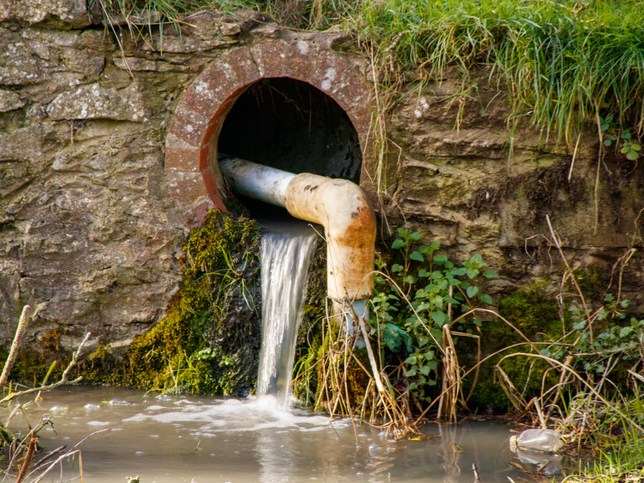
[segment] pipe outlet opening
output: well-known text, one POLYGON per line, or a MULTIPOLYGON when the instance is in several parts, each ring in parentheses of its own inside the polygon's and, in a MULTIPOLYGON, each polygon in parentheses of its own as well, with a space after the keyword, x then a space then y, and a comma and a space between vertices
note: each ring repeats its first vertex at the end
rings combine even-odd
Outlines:
MULTIPOLYGON (((217 143, 219 158, 235 157, 296 174, 305 172, 333 178, 341 178, 359 183, 362 156, 358 134, 347 114, 330 96, 308 83, 289 78, 263 78, 253 84, 236 100, 224 121, 217 143)), ((240 197, 242 202, 255 216, 278 211, 262 202, 245 197, 240 197)))

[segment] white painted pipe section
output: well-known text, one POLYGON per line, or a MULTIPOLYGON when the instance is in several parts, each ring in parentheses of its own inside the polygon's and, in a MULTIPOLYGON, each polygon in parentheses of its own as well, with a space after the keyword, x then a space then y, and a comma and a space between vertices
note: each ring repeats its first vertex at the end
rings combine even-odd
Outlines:
POLYGON ((296 175, 291 173, 274 168, 236 158, 225 158, 220 163, 220 169, 225 178, 231 185, 232 190, 242 195, 274 205, 285 207, 286 189, 289 183, 296 175))
POLYGON ((272 204, 285 207, 290 214, 297 218, 324 226, 327 245, 327 284, 329 297, 336 300, 357 300, 370 298, 373 290, 373 270, 376 228, 374 214, 366 195, 356 184, 344 179, 334 179, 307 173, 297 175, 237 158, 223 160, 220 164, 221 172, 238 193, 272 204))

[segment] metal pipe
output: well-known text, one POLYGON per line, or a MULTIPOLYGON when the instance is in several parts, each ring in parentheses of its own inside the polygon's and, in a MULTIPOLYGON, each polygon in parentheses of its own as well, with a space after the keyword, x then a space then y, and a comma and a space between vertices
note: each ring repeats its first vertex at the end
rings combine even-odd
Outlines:
POLYGON ((285 207, 290 214, 297 218, 319 224, 324 227, 327 244, 327 288, 329 297, 336 300, 357 300, 370 298, 373 290, 373 270, 376 227, 374 214, 366 195, 356 184, 344 179, 334 179, 307 173, 295 174, 237 158, 228 158, 220 162, 220 171, 238 193, 272 204, 285 207))
POLYGON ((220 161, 220 170, 230 185, 231 189, 238 193, 276 206, 285 207, 286 189, 289 183, 296 175, 285 171, 255 163, 238 158, 225 158, 220 161))

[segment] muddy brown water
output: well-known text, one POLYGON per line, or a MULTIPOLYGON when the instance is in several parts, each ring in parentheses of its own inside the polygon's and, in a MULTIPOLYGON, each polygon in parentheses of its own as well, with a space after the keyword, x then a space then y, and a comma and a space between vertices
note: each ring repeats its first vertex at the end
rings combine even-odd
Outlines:
MULTIPOLYGON (((472 464, 476 465, 481 482, 526 481, 511 464, 513 456, 508 447, 510 428, 497 422, 473 422, 457 425, 427 425, 424 429, 427 438, 419 441, 390 441, 379 430, 366 425, 355 426, 348 420, 330 421, 328 417, 303 410, 279 410, 271 398, 242 400, 181 396, 165 396, 137 391, 108 388, 69 387, 45 394, 42 400, 27 407, 24 414, 33 426, 43 417, 50 417, 54 425, 41 430, 39 458, 63 444, 68 452, 77 445, 80 452, 55 465, 43 480, 47 482, 80 481, 81 465, 84 482, 126 482, 128 477, 139 476, 141 483, 191 482, 196 483, 223 482, 387 482, 475 482, 472 464)), ((15 416, 10 426, 15 429, 24 427, 25 421, 15 416)), ((0 415, 5 421, 9 408, 3 408, 0 415)))

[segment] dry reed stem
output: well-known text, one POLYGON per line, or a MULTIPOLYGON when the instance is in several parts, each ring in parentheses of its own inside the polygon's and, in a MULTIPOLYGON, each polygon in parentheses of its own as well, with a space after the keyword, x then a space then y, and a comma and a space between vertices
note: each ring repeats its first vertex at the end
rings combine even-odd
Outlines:
POLYGON ((561 245, 561 241, 553 228, 549 215, 546 215, 547 224, 553 241, 557 249, 566 268, 566 272, 563 277, 570 277, 580 298, 589 327, 590 344, 593 345, 593 334, 591 317, 589 309, 581 288, 580 288, 573 271, 564 253, 561 245))
POLYGON ((18 325, 12 343, 9 354, 5 362, 3 370, 0 376, 0 390, 5 386, 18 354, 19 349, 26 329, 29 323, 29 313, 31 308, 29 305, 25 305, 22 310, 18 325))
MULTIPOLYGON (((503 322, 513 329, 526 342, 517 343, 501 349, 480 359, 469 369, 465 370, 458 380, 462 380, 473 372, 478 373, 480 366, 488 360, 502 353, 515 348, 524 346, 551 345, 550 343, 536 343, 531 341, 513 324, 494 310, 481 308, 474 308, 456 318, 449 324, 450 326, 464 318, 470 315, 480 312, 493 315, 499 320, 503 322)), ((452 390, 453 383, 444 388, 440 395, 423 409, 421 407, 421 413, 415 420, 416 425, 420 424, 430 410, 438 403, 440 403, 442 398, 447 392, 452 390)), ((501 377, 505 376, 505 380, 501 381, 501 386, 505 383, 512 387, 514 392, 504 390, 514 406, 518 409, 524 408, 527 402, 523 401, 515 403, 513 398, 518 392, 511 382, 509 378, 499 366, 498 369, 501 377)), ((479 337, 474 335, 451 331, 452 334, 459 335, 465 335, 469 337, 479 337)), ((465 402, 470 398, 471 392, 464 400, 465 402)))
POLYGON ((583 377, 572 368, 554 359, 538 353, 531 353, 517 352, 503 357, 498 364, 501 364, 503 361, 513 357, 521 357, 541 359, 544 360, 550 364, 559 368, 563 371, 569 372, 576 380, 588 389, 596 399, 600 401, 608 407, 612 407, 615 412, 626 421, 628 421, 636 428, 640 431, 644 432, 644 429, 632 418, 607 400, 583 377))
POLYGON ((414 424, 409 422, 408 419, 400 409, 390 392, 392 388, 388 381, 386 374, 383 374, 376 361, 366 328, 366 322, 364 317, 358 316, 352 306, 349 306, 354 321, 357 320, 362 334, 371 368, 371 373, 367 373, 373 380, 376 386, 377 391, 375 408, 381 408, 389 422, 386 426, 388 432, 393 432, 396 438, 399 439, 418 432, 414 424), (387 380, 387 389, 383 382, 383 378, 387 380))
POLYGON ((445 355, 442 362, 443 366, 442 377, 442 391, 439 400, 438 412, 437 416, 440 420, 444 415, 448 417, 451 422, 455 422, 458 397, 462 384, 459 373, 460 371, 453 340, 451 336, 448 323, 443 326, 443 344, 445 355))
MULTIPOLYGON (((107 429, 101 429, 91 433, 83 438, 74 445, 71 450, 60 455, 52 462, 48 465, 44 462, 39 465, 26 476, 31 477, 35 476, 31 483, 38 483, 58 464, 74 455, 78 454, 80 463, 79 470, 79 476, 81 483, 83 480, 83 475, 82 454, 79 448, 86 440, 95 435, 110 430, 106 428, 107 429), (44 468, 43 472, 36 476, 34 475, 42 469, 44 468)), ((61 447, 56 449, 47 456, 50 457, 52 453, 57 452, 65 447, 61 447)))
POLYGON ((30 434, 30 438, 27 453, 24 460, 15 483, 21 483, 27 474, 27 470, 30 464, 37 446, 37 438, 32 431, 30 434))

